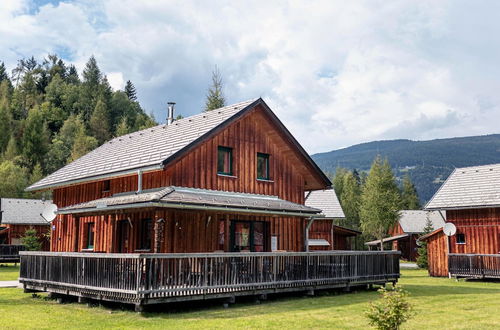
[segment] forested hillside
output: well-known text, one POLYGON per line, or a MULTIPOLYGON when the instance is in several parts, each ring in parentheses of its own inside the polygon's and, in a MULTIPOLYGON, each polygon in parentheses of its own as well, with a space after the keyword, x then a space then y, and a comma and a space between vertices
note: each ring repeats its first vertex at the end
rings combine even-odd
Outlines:
POLYGON ((333 174, 337 167, 367 171, 376 155, 379 154, 383 157, 387 157, 395 173, 399 180, 408 173, 416 187, 422 202, 428 201, 455 167, 482 165, 500 162, 500 134, 458 138, 441 139, 425 141, 398 140, 369 142, 334 151, 312 155, 313 158, 325 172, 333 174))
POLYGON ((154 118, 146 114, 137 101, 135 88, 129 80, 124 90, 113 91, 106 77, 99 68, 94 57, 89 59, 80 76, 74 65, 66 63, 55 55, 49 55, 41 61, 34 58, 20 59, 17 66, 9 73, 3 62, 0 62, 0 197, 40 197, 23 191, 26 186, 55 171, 71 161, 80 157, 113 137, 156 125, 154 118))

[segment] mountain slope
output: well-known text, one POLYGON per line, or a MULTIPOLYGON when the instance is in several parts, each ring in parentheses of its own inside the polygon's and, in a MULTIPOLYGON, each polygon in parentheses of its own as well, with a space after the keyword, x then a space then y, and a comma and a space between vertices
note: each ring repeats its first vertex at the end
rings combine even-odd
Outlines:
POLYGON ((333 173, 337 167, 342 167, 364 171, 368 171, 373 160, 377 154, 388 158, 397 178, 402 178, 405 174, 409 173, 423 202, 428 201, 454 168, 459 167, 500 163, 500 134, 491 135, 442 139, 423 141, 401 140, 377 141, 360 144, 346 148, 312 155, 312 157, 324 172, 333 173))

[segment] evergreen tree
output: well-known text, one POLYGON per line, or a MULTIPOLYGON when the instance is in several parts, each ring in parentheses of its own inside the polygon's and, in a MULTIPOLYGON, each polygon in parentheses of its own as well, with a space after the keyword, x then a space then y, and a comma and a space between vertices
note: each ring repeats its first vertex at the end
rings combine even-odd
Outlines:
POLYGON ((387 159, 383 161, 380 156, 377 156, 372 165, 361 196, 360 220, 363 233, 370 235, 381 241, 380 247, 383 251, 383 246, 382 239, 386 236, 388 232, 397 222, 399 217, 400 199, 399 191, 391 168, 387 159))
POLYGON ((2 81, 7 80, 10 82, 10 80, 7 72, 6 69, 4 62, 1 62, 0 65, 0 82, 4 82, 2 81))
POLYGON ((343 186, 342 195, 340 196, 341 204, 343 210, 346 217, 346 226, 353 229, 358 230, 360 229, 359 216, 360 200, 361 194, 360 187, 353 173, 349 172, 344 174, 343 181, 343 186))
POLYGON ((99 96, 102 92, 101 81, 102 83, 103 76, 97 64, 95 57, 91 56, 86 65, 83 71, 83 80, 82 84, 80 101, 81 111, 84 120, 87 121, 89 120, 94 110, 99 96))
POLYGON ((93 137, 86 135, 84 130, 80 130, 77 135, 76 135, 71 154, 71 156, 68 162, 71 162, 83 156, 94 149, 98 146, 98 141, 93 137))
POLYGON ((408 210, 416 210, 420 209, 420 202, 417 191, 408 174, 406 174, 403 179, 401 196, 402 202, 402 208, 408 210))
POLYGON ((137 99, 136 91, 135 87, 131 81, 129 79, 126 83, 125 89, 125 93, 130 101, 136 101, 137 99))
POLYGON ((345 175, 349 172, 346 168, 337 167, 335 171, 335 175, 332 180, 333 186, 334 189, 340 201, 341 201, 341 197, 343 192, 343 187, 344 179, 345 175))
POLYGON ((67 75, 66 80, 67 83, 77 85, 80 83, 80 79, 76 68, 74 65, 70 65, 68 71, 67 75))
MULTIPOLYGON (((423 240, 419 240, 419 246, 417 250, 418 254, 418 256, 416 262, 418 267, 420 268, 427 269, 428 267, 428 260, 427 241, 423 240)), ((423 234, 420 236, 423 236, 427 234, 432 232, 434 230, 433 225, 430 219, 428 214, 427 213, 426 225, 424 228, 423 234)))
POLYGON ((11 136, 12 120, 10 112, 6 107, 0 104, 0 154, 2 154, 6 150, 9 140, 11 136))
POLYGON ((41 112, 37 107, 30 111, 30 112, 26 122, 26 125, 22 139, 22 153, 23 159, 29 169, 33 169, 37 163, 43 164, 48 149, 49 139, 49 134, 41 112))
POLYGON ((99 100, 96 105, 95 109, 90 119, 90 127, 92 134, 97 140, 99 144, 101 144, 108 140, 110 136, 109 113, 106 104, 101 100, 99 100))
POLYGON ((225 106, 225 98, 223 94, 223 83, 221 74, 216 66, 212 74, 212 84, 209 88, 205 106, 205 111, 209 111, 220 108, 225 106))
POLYGON ((27 251, 37 251, 41 250, 42 246, 42 245, 38 238, 36 230, 32 227, 30 227, 30 228, 26 230, 23 237, 21 237, 21 241, 24 246, 25 246, 27 251))
POLYGON ((3 160, 8 160, 14 162, 14 163, 18 161, 18 155, 19 157, 18 150, 16 140, 13 135, 11 135, 5 151, 3 156, 3 160))
MULTIPOLYGON (((37 182, 41 180, 44 176, 41 165, 37 163, 34 168, 31 174, 29 179, 29 183, 30 185, 37 182)), ((36 192, 32 192, 30 197, 39 199, 43 197, 44 192, 40 191, 36 192)))
POLYGON ((123 117, 116 129, 115 135, 116 137, 125 135, 129 133, 130 133, 130 129, 127 123, 127 121, 126 117, 123 117))

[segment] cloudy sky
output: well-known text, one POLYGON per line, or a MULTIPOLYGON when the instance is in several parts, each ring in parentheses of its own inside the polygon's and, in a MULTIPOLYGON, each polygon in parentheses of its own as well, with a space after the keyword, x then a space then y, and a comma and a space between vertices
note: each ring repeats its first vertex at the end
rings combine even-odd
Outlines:
POLYGON ((49 53, 56 53, 81 69, 92 53, 114 88, 121 88, 129 78, 136 86, 140 103, 159 120, 164 121, 167 101, 177 101, 177 111, 185 116, 201 111, 213 68, 216 64, 222 73, 228 102, 236 102, 261 96, 310 153, 332 150, 367 141, 400 138, 421 139, 499 133, 500 105, 500 1, 344 1, 147 1, 125 0, 88 1, 42 1, 0 0, 0 58, 11 70, 20 58, 34 56, 40 60, 49 53))

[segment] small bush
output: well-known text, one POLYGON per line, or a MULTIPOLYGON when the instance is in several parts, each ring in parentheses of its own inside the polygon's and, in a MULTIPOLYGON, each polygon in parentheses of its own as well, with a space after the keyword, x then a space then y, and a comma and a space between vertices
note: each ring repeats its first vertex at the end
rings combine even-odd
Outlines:
POLYGON ((395 330, 399 329, 400 325, 411 317, 412 313, 412 306, 406 300, 408 293, 399 286, 395 286, 391 289, 382 288, 378 290, 382 296, 379 300, 371 304, 369 310, 366 315, 367 315, 370 324, 380 330, 395 330))

